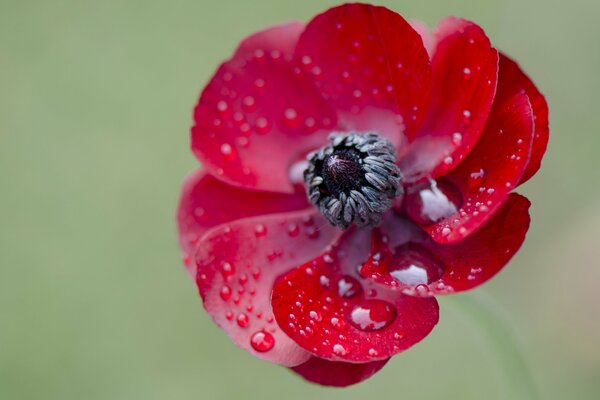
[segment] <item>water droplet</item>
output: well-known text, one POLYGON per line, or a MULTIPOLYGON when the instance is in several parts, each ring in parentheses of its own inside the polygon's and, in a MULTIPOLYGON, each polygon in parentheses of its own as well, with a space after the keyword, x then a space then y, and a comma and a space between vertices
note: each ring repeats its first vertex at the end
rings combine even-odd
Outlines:
POLYGON ((463 78, 468 81, 469 80, 471 79, 471 69, 467 67, 466 66, 463 70, 463 78))
POLYGON ((252 334, 250 342, 253 349, 259 352, 265 352, 270 350, 274 347, 275 343, 275 339, 270 333, 263 331, 259 331, 252 334))
POLYGON ((307 235, 309 238, 314 239, 318 238, 320 236, 320 232, 316 227, 312 226, 311 226, 306 229, 307 235))
POLYGON ((224 101, 222 100, 217 103, 217 110, 221 113, 226 113, 228 109, 228 104, 224 101))
POLYGON ((396 249, 389 271, 390 275, 399 282, 409 285, 429 284, 439 279, 443 272, 442 264, 435 260, 431 254, 423 247, 413 244, 409 244, 400 247, 396 249))
POLYGON ((255 236, 258 237, 264 237, 267 233, 267 229, 265 225, 263 224, 257 224, 255 228, 255 236))
POLYGON ((339 330, 343 329, 345 325, 344 321, 341 319, 336 317, 332 317, 330 320, 331 325, 336 329, 339 330))
POLYGON ((354 297, 362 292, 362 287, 358 280, 352 277, 347 275, 340 278, 338 282, 338 293, 341 297, 345 298, 349 298, 354 297))
POLYGON ((288 235, 291 237, 297 237, 300 231, 298 224, 294 223, 290 223, 287 228, 288 235))
POLYGON ((224 301, 228 301, 231 297, 232 292, 230 287, 228 286, 223 286, 220 291, 220 296, 224 301))
POLYGON ((223 143, 220 147, 220 151, 223 156, 228 160, 232 160, 236 158, 236 153, 235 151, 230 144, 226 143, 223 143))
POLYGON ((369 356, 374 357, 376 357, 378 354, 377 350, 373 349, 375 348, 370 348, 368 352, 369 356))
POLYGON ((464 110, 462 114, 463 118, 463 122, 465 125, 469 125, 471 121, 471 112, 468 110, 464 110))
POLYGON ((380 330, 391 324, 396 316, 396 310, 393 305, 385 301, 377 299, 370 299, 362 301, 359 305, 355 306, 350 315, 350 323, 358 329, 365 331, 373 331, 380 330))
POLYGON ((254 80, 254 84, 257 89, 263 89, 265 87, 266 83, 264 79, 259 79, 261 78, 254 80))
POLYGON ((479 169, 474 171, 470 173, 468 179, 468 183, 470 187, 475 188, 483 186, 484 183, 486 179, 486 172, 483 168, 479 168, 479 169))
POLYGON ((316 311, 312 310, 309 313, 309 317, 314 320, 319 322, 323 319, 322 318, 321 314, 316 311))
POLYGON ((409 217, 413 220, 422 225, 430 225, 446 218, 456 213, 462 204, 462 197, 458 189, 452 184, 445 180, 431 180, 428 182, 413 186, 408 191, 404 201, 404 207, 409 217))
POLYGON ((255 110, 256 102, 253 96, 245 96, 242 102, 244 110, 247 112, 251 112, 255 110))
POLYGON ((248 316, 244 313, 242 313, 238 315, 236 320, 238 325, 243 328, 246 328, 249 324, 249 320, 248 316))
POLYGON ((234 269, 232 265, 228 262, 225 261, 221 263, 221 272, 224 278, 228 278, 229 277, 234 273, 234 269))
POLYGON ((452 143, 456 146, 460 145, 462 141, 462 134, 459 132, 454 132, 452 136, 452 143))
POLYGON ((339 344, 335 344, 333 347, 333 352, 336 354, 341 356, 346 354, 347 352, 346 348, 343 345, 339 344))
POLYGON ((263 117, 258 117, 255 124, 257 132, 260 134, 265 134, 269 132, 271 128, 269 123, 267 119, 263 117))
POLYGON ((289 127, 296 127, 298 126, 300 121, 298 116, 298 112, 293 108, 287 108, 284 112, 284 124, 289 127))

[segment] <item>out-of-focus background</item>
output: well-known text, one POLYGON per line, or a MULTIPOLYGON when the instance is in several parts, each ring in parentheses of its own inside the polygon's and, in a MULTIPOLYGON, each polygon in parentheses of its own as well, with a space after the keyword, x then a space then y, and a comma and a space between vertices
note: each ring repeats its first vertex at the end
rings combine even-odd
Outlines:
POLYGON ((541 172, 520 191, 531 198, 533 223, 524 248, 497 278, 475 292, 441 300, 441 321, 432 334, 411 350, 396 357, 371 380, 343 391, 310 385, 283 368, 265 363, 236 348, 203 311, 195 288, 184 273, 176 243, 174 215, 181 179, 197 165, 187 146, 193 103, 220 61, 228 57, 242 37, 268 25, 294 19, 305 20, 338 2, 317 0, 66 1, 0 0, 0 399, 333 399, 396 398, 505 399, 597 399, 600 395, 600 182, 599 177, 600 3, 592 0, 483 0, 379 1, 408 18, 420 18, 431 26, 447 14, 471 18, 484 27, 495 45, 517 59, 546 95, 550 105, 551 141, 541 172))

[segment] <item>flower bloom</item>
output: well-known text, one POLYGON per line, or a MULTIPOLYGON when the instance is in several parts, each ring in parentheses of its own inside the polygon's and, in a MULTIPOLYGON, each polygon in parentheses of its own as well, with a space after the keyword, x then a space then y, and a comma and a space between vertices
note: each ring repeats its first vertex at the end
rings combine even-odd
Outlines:
POLYGON ((498 272, 520 248, 529 226, 528 199, 511 192, 538 171, 548 138, 548 111, 545 99, 516 63, 492 47, 483 30, 472 21, 446 17, 431 34, 421 22, 409 22, 387 8, 349 3, 329 10, 305 24, 294 22, 269 28, 244 39, 231 58, 222 64, 204 90, 194 112, 190 146, 203 166, 184 181, 177 217, 185 265, 198 287, 205 309, 235 344, 264 359, 290 368, 308 380, 326 385, 344 386, 364 380, 382 368, 390 357, 411 347, 428 335, 438 321, 437 296, 465 291, 484 283, 498 272))

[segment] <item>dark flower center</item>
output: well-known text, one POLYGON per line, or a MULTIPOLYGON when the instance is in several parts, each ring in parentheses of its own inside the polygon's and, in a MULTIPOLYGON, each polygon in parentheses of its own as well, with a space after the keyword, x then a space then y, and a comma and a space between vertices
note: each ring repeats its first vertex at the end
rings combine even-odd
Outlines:
POLYGON ((402 179, 400 171, 396 164, 396 150, 388 140, 373 133, 360 134, 352 132, 348 134, 332 134, 328 145, 309 156, 309 166, 304 172, 304 180, 310 200, 332 224, 344 228, 355 222, 360 226, 374 226, 380 223, 383 214, 391 207, 393 198, 402 192, 402 179))
POLYGON ((358 190, 364 181, 364 172, 362 168, 362 161, 358 152, 354 149, 342 149, 334 151, 332 154, 327 155, 324 160, 322 170, 322 174, 325 186, 331 193, 337 196, 342 193, 349 194, 351 190, 358 190))

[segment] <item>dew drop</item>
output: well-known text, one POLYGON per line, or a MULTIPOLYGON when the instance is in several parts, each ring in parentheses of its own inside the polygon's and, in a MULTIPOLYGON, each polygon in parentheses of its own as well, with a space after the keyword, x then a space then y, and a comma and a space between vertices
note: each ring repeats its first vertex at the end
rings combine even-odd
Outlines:
POLYGON ((459 132, 454 132, 452 136, 452 143, 456 146, 460 145, 462 141, 462 134, 459 132))
POLYGON ((396 310, 393 305, 385 301, 377 299, 362 300, 362 302, 354 307, 350 315, 350 323, 355 327, 363 331, 374 331, 383 329, 392 323, 396 316, 396 310))
POLYGON ((250 341, 252 348, 258 352, 265 352, 270 350, 274 347, 275 343, 275 339, 270 333, 263 331, 258 331, 253 334, 250 341))
POLYGON ((447 181, 443 180, 431 180, 423 184, 416 185, 409 189, 404 200, 404 207, 409 217, 413 220, 422 225, 430 225, 446 218, 456 213, 462 204, 462 197, 458 189, 454 185, 447 181))
POLYGON ((468 81, 469 80, 471 79, 471 69, 467 67, 466 66, 463 70, 463 78, 468 81))
POLYGON ((298 224, 294 223, 290 223, 287 228, 288 235, 291 237, 297 237, 300 231, 298 224))
POLYGON ((339 318, 335 317, 330 318, 330 322, 333 328, 340 330, 344 328, 345 324, 343 320, 339 318))
POLYGON ((220 148, 220 151, 223 156, 228 160, 232 160, 236 158, 236 153, 235 151, 230 144, 227 143, 223 143, 220 148))
POLYGON ((259 134, 265 134, 269 132, 271 128, 269 123, 267 119, 263 117, 259 117, 256 121, 255 125, 256 129, 259 134))
POLYGON ((358 281, 359 280, 347 275, 340 278, 337 285, 338 289, 338 293, 341 297, 346 298, 351 298, 356 296, 362 292, 362 287, 358 281))
POLYGON ((228 104, 224 101, 222 100, 217 103, 217 110, 221 113, 226 113, 228 109, 228 104))
POLYGON ((468 183, 471 188, 475 188, 480 187, 485 183, 486 177, 486 171, 482 168, 480 168, 470 173, 468 179, 468 183))
POLYGON ((298 126, 300 121, 298 116, 298 112, 293 108, 287 108, 284 112, 284 124, 288 127, 296 127, 298 126))
POLYGON ((256 104, 254 97, 250 96, 245 96, 242 102, 244 110, 247 112, 251 112, 255 110, 256 104))
POLYGON ((399 282, 408 285, 429 284, 439 279, 443 272, 443 267, 426 249, 414 244, 402 246, 396 249, 389 271, 390 275, 399 282))
POLYGON ((232 265, 228 262, 225 261, 221 263, 221 272, 224 278, 228 278, 229 277, 234 273, 234 269, 232 265))
POLYGON ((309 313, 309 317, 314 320, 318 322, 319 322, 323 319, 322 318, 321 314, 316 311, 312 310, 309 313))
POLYGON ((259 79, 261 78, 254 80, 254 84, 257 89, 263 89, 265 87, 266 83, 264 79, 259 79))
POLYGON ((231 288, 228 286, 223 286, 220 291, 220 296, 224 301, 228 301, 231 297, 232 293, 231 288))
POLYGON ((264 237, 267 233, 267 229, 265 225, 263 224, 257 224, 254 231, 257 238, 260 237, 264 237))
POLYGON ((249 317, 244 313, 242 313, 238 315, 236 320, 239 327, 246 328, 249 324, 249 317))
POLYGON ((347 352, 346 348, 343 345, 339 344, 335 344, 333 347, 333 351, 336 355, 340 355, 341 356, 346 354, 347 352))
POLYGON ((462 114, 463 118, 463 122, 465 125, 469 125, 471 122, 471 112, 468 110, 464 110, 462 114))

